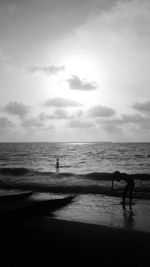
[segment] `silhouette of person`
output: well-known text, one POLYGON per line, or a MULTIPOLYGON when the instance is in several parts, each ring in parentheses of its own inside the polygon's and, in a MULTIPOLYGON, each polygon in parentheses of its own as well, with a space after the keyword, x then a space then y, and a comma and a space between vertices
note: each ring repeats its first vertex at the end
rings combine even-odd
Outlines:
POLYGON ((59 168, 59 159, 57 157, 56 162, 56 169, 58 172, 59 168))
POLYGON ((125 200, 127 196, 127 192, 129 192, 129 204, 131 209, 132 207, 132 194, 135 184, 135 183, 132 177, 128 175, 125 173, 120 173, 119 171, 115 171, 113 174, 117 181, 121 181, 122 180, 126 182, 127 184, 124 189, 123 193, 122 204, 124 208, 125 206, 125 200))

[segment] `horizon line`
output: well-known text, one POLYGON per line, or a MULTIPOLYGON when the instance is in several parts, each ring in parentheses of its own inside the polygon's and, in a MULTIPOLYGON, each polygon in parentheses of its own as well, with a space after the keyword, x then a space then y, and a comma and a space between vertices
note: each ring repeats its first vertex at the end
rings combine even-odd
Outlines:
POLYGON ((150 141, 0 141, 0 144, 7 143, 150 143, 150 141))

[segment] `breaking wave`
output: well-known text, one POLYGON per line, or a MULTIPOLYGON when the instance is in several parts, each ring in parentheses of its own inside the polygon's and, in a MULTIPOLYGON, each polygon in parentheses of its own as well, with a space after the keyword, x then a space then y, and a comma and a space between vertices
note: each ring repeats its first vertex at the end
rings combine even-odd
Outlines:
MULTIPOLYGON (((10 176, 8 175, 17 176, 22 176, 27 175, 27 177, 30 176, 43 176, 48 177, 50 178, 55 176, 55 177, 59 178, 68 177, 73 177, 85 179, 100 180, 108 181, 112 180, 114 174, 110 173, 92 172, 84 174, 80 174, 65 172, 51 172, 37 171, 37 170, 20 167, 21 168, 0 168, 0 175, 5 175, 10 176)), ((146 173, 141 174, 137 173, 139 174, 131 174, 129 175, 133 177, 133 179, 137 180, 146 181, 150 181, 150 174, 144 174, 146 173)))
MULTIPOLYGON (((84 174, 79 174, 63 172, 59 173, 53 172, 46 172, 25 168, 0 168, 0 189, 12 189, 31 190, 35 192, 45 192, 67 194, 73 193, 76 194, 99 194, 112 195, 112 183, 113 173, 105 173, 95 172, 84 174)), ((135 180, 136 185, 134 194, 136 198, 150 199, 150 174, 130 174, 135 180)), ((116 182, 114 184, 113 196, 122 196, 122 192, 125 185, 120 183, 116 182)))

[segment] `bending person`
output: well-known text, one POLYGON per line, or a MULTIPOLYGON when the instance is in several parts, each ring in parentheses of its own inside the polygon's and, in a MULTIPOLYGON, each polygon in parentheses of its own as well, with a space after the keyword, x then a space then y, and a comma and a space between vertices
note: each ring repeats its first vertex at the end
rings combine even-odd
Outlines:
POLYGON ((125 200, 127 196, 127 192, 129 192, 129 204, 131 209, 132 201, 132 195, 135 184, 135 183, 132 177, 128 175, 125 173, 120 173, 119 171, 115 171, 113 174, 115 178, 117 181, 121 181, 122 180, 126 182, 127 184, 124 189, 122 201, 122 205, 125 206, 125 200))

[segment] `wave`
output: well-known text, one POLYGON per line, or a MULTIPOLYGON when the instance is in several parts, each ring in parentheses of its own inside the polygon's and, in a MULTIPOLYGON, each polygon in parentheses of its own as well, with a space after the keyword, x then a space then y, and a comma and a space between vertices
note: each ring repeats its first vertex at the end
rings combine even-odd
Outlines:
MULTIPOLYGON (((85 179, 89 179, 103 181, 111 181, 113 178, 113 173, 92 172, 83 174, 76 173, 62 172, 49 172, 36 170, 22 167, 16 168, 7 168, 3 167, 5 168, 0 168, 0 174, 4 175, 23 176, 25 175, 30 176, 44 176, 48 178, 48 177, 50 178, 52 176, 58 178, 69 177, 73 177, 85 179)), ((131 177, 136 180, 145 181, 150 181, 150 174, 142 173, 139 173, 135 174, 130 174, 131 177)))
MULTIPOLYGON (((34 192, 42 192, 60 194, 77 194, 75 195, 82 194, 91 194, 104 195, 118 197, 122 197, 122 192, 123 192, 121 188, 115 188, 112 195, 111 187, 109 186, 88 185, 86 186, 60 186, 59 185, 55 186, 38 183, 19 183, 20 184, 16 183, 15 184, 11 183, 5 183, 2 181, 0 181, 0 188, 9 190, 11 189, 24 190, 28 190, 34 192)), ((134 198, 137 199, 150 199, 150 187, 146 188, 142 190, 143 191, 136 189, 134 193, 134 198)))
MULTIPOLYGON (((111 189, 113 174, 111 173, 103 173, 95 172, 83 174, 67 173, 46 172, 34 170, 26 168, 0 168, 0 188, 5 189, 12 189, 27 190, 35 192, 45 192, 66 194, 70 193, 77 194, 101 194, 110 195, 112 194, 111 189)), ((131 176, 136 180, 135 197, 137 198, 150 199, 150 174, 132 174, 131 176)), ((122 195, 123 188, 121 184, 115 183, 113 195, 121 197, 122 195)))
POLYGON ((25 168, 21 167, 19 168, 0 168, 0 174, 4 174, 17 175, 22 175, 30 172, 30 169, 25 168))

